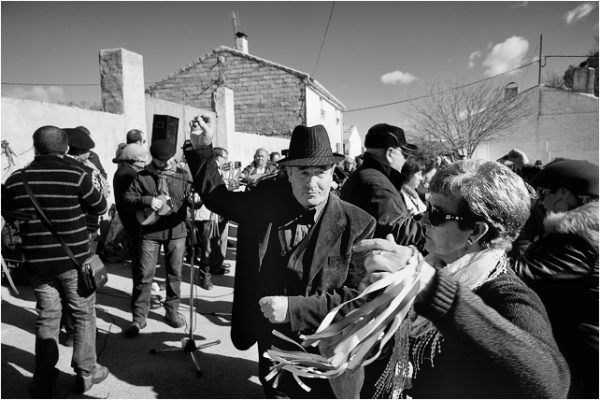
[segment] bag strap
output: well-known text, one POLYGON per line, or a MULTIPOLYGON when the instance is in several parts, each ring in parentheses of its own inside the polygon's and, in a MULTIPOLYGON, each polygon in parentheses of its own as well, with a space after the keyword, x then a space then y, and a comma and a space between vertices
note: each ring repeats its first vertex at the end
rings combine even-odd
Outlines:
POLYGON ((40 217, 41 221, 46 227, 60 243, 67 254, 71 259, 75 265, 77 269, 81 271, 81 266, 79 262, 76 258, 72 251, 68 246, 64 240, 58 233, 53 225, 44 212, 29 185, 26 176, 26 171, 27 170, 23 169, 21 175, 24 187, 40 217))

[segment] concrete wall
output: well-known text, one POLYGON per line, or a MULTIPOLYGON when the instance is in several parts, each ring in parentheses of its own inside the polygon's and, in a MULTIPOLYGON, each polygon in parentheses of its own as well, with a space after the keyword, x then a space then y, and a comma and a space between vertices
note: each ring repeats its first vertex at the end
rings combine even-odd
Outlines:
POLYGON ((235 92, 235 131, 257 133, 264 135, 288 135, 296 125, 304 123, 304 85, 296 75, 254 59, 242 56, 234 51, 220 50, 214 52, 200 61, 187 67, 148 89, 151 96, 179 103, 188 104, 201 109, 213 109, 213 93, 217 87, 224 86, 235 92))
MULTIPOLYGON (((144 130, 146 124, 143 83, 143 60, 141 56, 125 49, 100 50, 100 69, 103 106, 106 112, 96 111, 44 102, 2 97, 1 109, 2 113, 2 140, 6 140, 16 155, 14 159, 16 165, 10 166, 6 157, 2 155, 2 182, 16 169, 24 166, 33 160, 34 156, 32 136, 34 131, 43 125, 54 125, 62 128, 82 125, 88 128, 95 143, 94 151, 98 154, 112 187, 112 179, 117 165, 112 163, 118 143, 125 142, 126 131, 135 128, 144 130)), ((112 197, 108 202, 113 202, 112 197)))
POLYGON ((473 158, 497 159, 514 148, 524 151, 531 162, 540 159, 544 164, 556 157, 561 157, 586 160, 597 164, 599 155, 598 106, 598 98, 588 94, 542 87, 536 88, 522 95, 529 95, 531 105, 539 115, 532 117, 509 130, 501 133, 502 138, 480 145, 473 158))
POLYGON ((343 124, 341 111, 328 100, 314 91, 310 87, 306 87, 306 125, 309 126, 320 124, 324 125, 328 133, 332 148, 336 152, 342 153, 343 149, 343 124))
POLYGON ((19 156, 15 158, 16 166, 7 169, 8 163, 6 158, 2 155, 2 183, 15 170, 24 166, 33 160, 34 156, 32 136, 35 130, 44 125, 54 125, 62 128, 82 125, 88 128, 96 145, 93 150, 98 154, 111 180, 117 166, 110 161, 114 158, 117 145, 125 140, 126 126, 126 120, 123 114, 114 114, 43 102, 2 97, 1 101, 2 113, 1 127, 2 131, 2 139, 7 141, 14 152, 19 156))
POLYGON ((270 137, 248 133, 235 132, 235 140, 231 141, 227 149, 229 152, 229 161, 240 161, 242 165, 242 168, 252 162, 255 151, 259 148, 265 148, 270 153, 274 151, 281 153, 282 149, 287 149, 289 146, 289 138, 270 137))
POLYGON ((363 153, 363 141, 358 132, 358 129, 354 125, 349 128, 345 131, 344 146, 344 154, 355 157, 363 153))

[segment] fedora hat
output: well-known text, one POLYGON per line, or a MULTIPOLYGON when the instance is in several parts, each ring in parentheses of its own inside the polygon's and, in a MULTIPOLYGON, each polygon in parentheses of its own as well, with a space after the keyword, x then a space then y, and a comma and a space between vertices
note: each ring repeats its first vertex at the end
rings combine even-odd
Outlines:
POLYGON ((324 126, 318 125, 310 127, 302 125, 299 125, 294 128, 290 142, 289 151, 287 157, 278 161, 278 164, 286 166, 322 166, 332 164, 336 164, 344 159, 346 156, 332 152, 328 134, 324 126))

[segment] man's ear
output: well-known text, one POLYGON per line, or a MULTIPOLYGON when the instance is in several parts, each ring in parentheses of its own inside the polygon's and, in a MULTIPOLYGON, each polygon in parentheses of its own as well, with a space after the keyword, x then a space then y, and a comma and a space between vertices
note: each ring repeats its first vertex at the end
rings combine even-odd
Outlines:
POLYGON ((489 230, 489 225, 485 222, 481 221, 477 221, 474 226, 473 228, 473 232, 469 237, 469 238, 473 243, 477 243, 489 230))
POLYGON ((388 147, 385 151, 385 158, 388 162, 388 165, 393 159, 393 154, 394 148, 392 147, 388 147))

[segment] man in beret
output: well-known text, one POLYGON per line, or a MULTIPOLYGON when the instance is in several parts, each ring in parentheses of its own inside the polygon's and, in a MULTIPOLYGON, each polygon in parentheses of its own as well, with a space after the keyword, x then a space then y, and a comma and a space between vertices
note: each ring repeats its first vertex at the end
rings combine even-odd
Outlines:
POLYGON ((289 372, 285 371, 278 377, 278 384, 266 379, 274 363, 263 354, 273 347, 297 350, 291 344, 271 334, 275 329, 298 342, 300 334, 315 332, 325 315, 336 306, 354 297, 359 293, 358 286, 366 271, 360 262, 352 256, 352 246, 360 240, 372 236, 374 221, 367 213, 341 200, 330 192, 334 166, 345 157, 332 152, 328 135, 323 125, 310 127, 299 125, 293 130, 288 156, 277 162, 287 169, 288 178, 262 181, 251 192, 229 192, 219 174, 211 144, 215 131, 215 122, 212 116, 203 115, 192 121, 191 146, 186 146, 185 154, 196 187, 209 210, 239 223, 236 274, 235 278, 231 338, 237 349, 245 350, 258 342, 259 362, 259 377, 267 398, 279 397, 330 398, 335 396, 327 379, 302 379, 312 390, 308 393, 300 387, 289 372))
POLYGON ((403 130, 399 127, 382 123, 371 127, 367 133, 365 140, 365 150, 362 165, 351 174, 342 187, 340 198, 363 209, 376 219, 377 225, 374 236, 378 238, 385 238, 389 233, 393 234, 397 243, 404 245, 414 245, 421 249, 424 239, 422 228, 412 217, 408 210, 400 191, 406 177, 400 173, 407 156, 413 154, 417 149, 415 145, 407 143, 403 130))
POLYGON ((562 159, 547 165, 530 181, 539 194, 538 200, 546 211, 543 235, 520 254, 515 257, 514 268, 518 275, 539 295, 547 310, 558 346, 568 363, 571 374, 571 385, 568 398, 598 398, 599 377, 598 360, 598 264, 599 260, 598 245, 599 219, 598 185, 599 177, 598 166, 587 161, 562 159))
POLYGON ((140 262, 132 265, 133 290, 131 300, 133 319, 132 323, 125 331, 126 337, 136 337, 145 326, 150 306, 151 288, 160 249, 162 245, 165 254, 166 286, 165 315, 164 320, 170 327, 179 328, 185 324, 185 320, 179 312, 181 272, 185 250, 185 245, 187 233, 186 220, 188 200, 191 187, 189 173, 178 167, 174 159, 176 144, 166 140, 159 140, 152 143, 150 150, 152 162, 139 172, 124 195, 124 200, 136 209, 141 226, 140 262))

